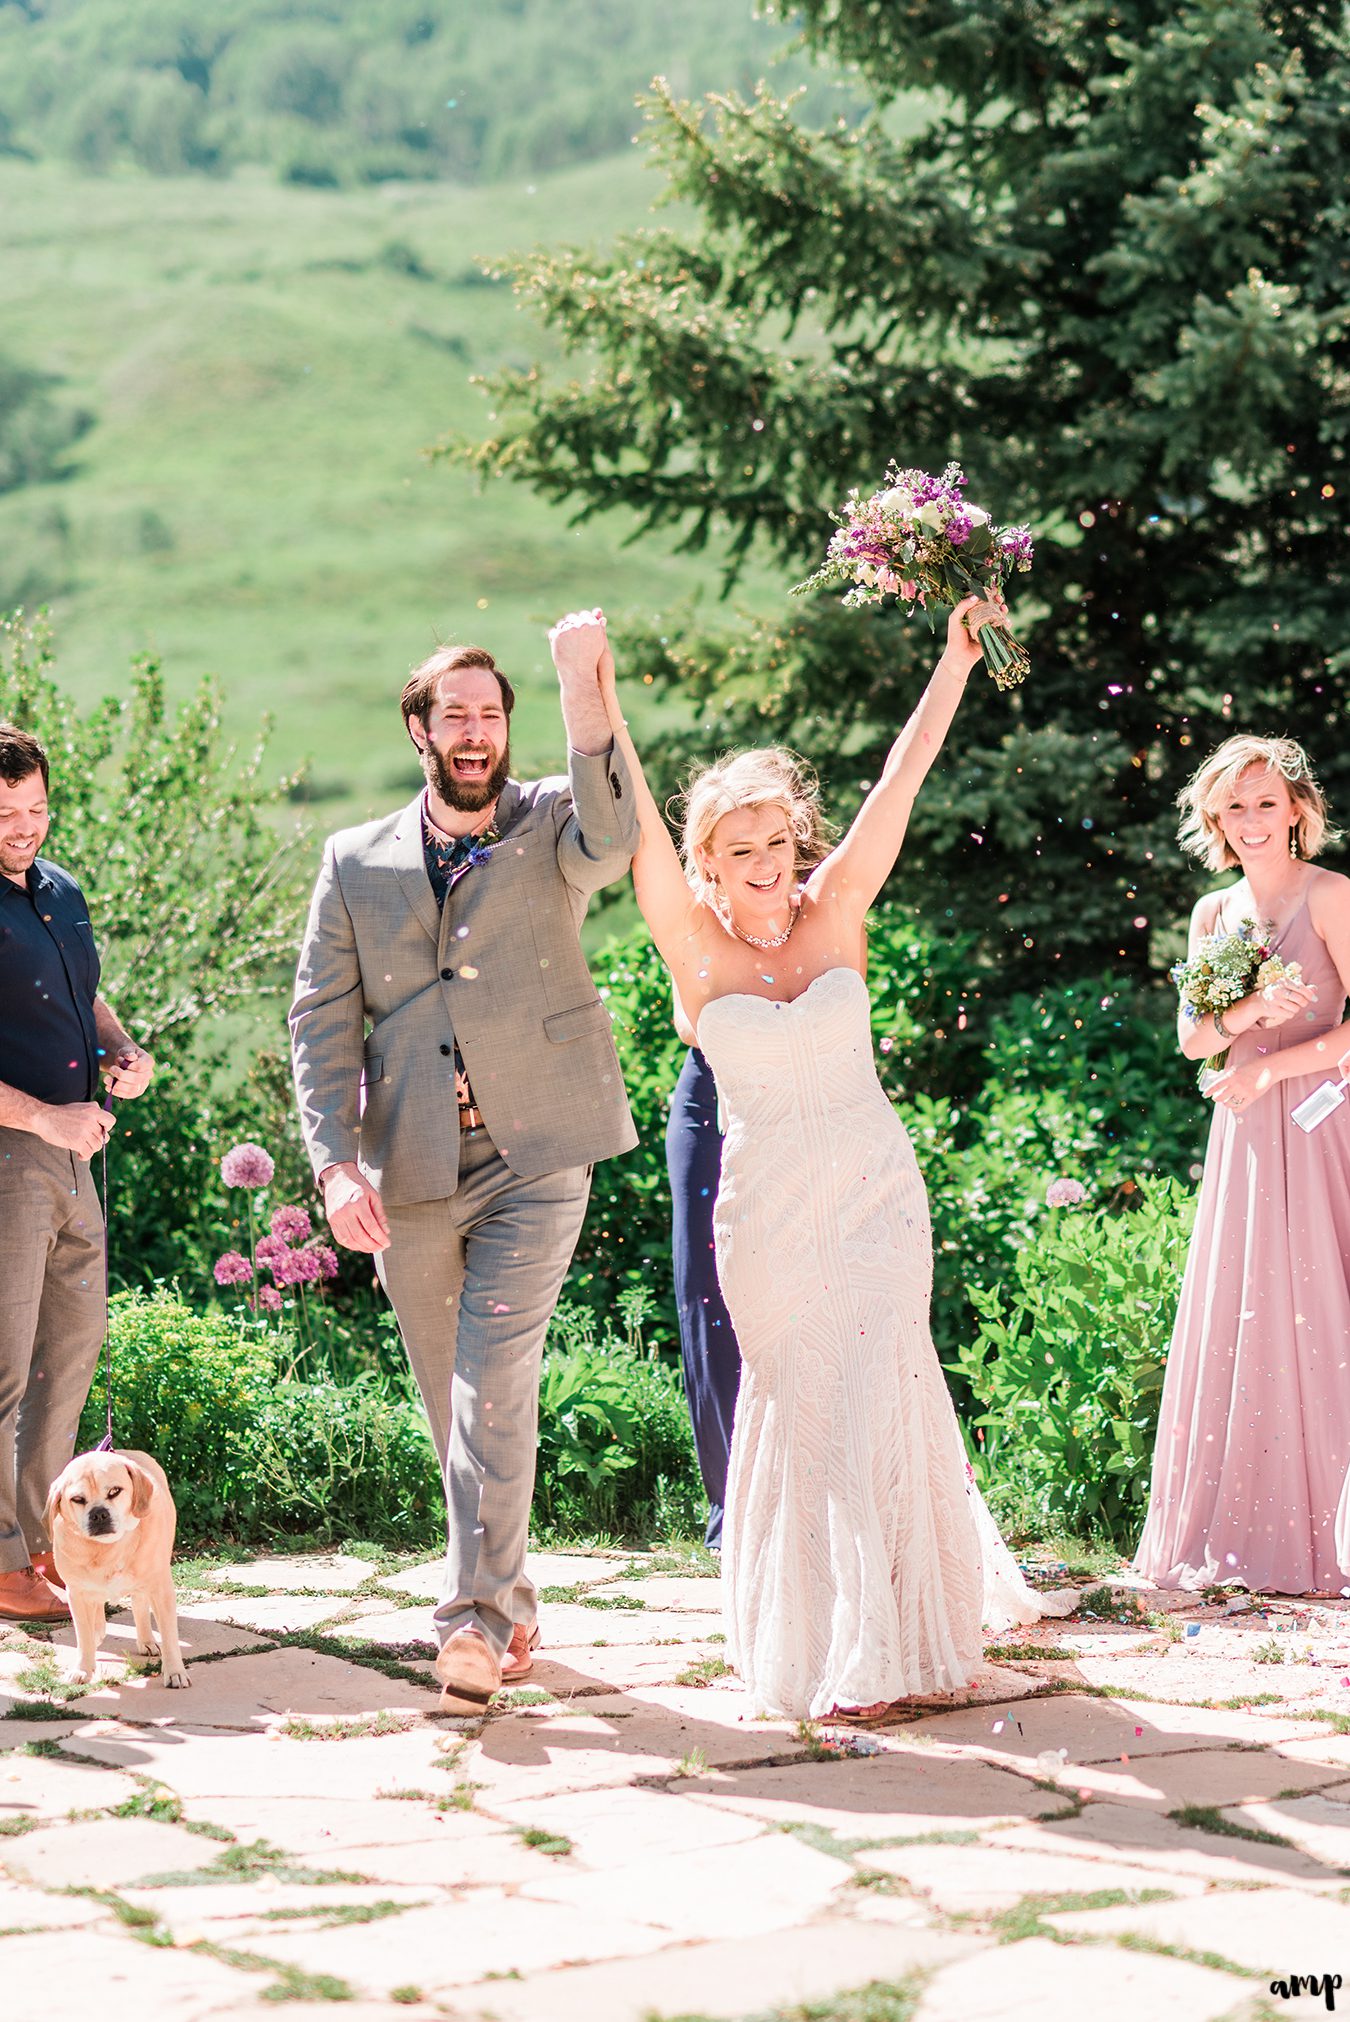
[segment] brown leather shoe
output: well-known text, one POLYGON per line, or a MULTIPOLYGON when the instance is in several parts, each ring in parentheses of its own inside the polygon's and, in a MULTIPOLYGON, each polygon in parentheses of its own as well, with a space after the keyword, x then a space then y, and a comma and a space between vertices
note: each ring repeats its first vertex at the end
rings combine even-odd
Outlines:
POLYGON ((466 1626, 453 1633, 442 1647, 435 1663, 435 1673, 443 1687, 440 1708, 441 1712, 464 1715, 486 1712, 502 1680, 502 1668, 494 1650, 476 1627, 466 1626))
POLYGON ((42 1575, 31 1566, 0 1575, 0 1620, 53 1622, 70 1620, 71 1612, 66 1600, 42 1575))
POLYGON ((501 1672, 503 1684, 515 1683, 529 1675, 533 1668, 532 1651, 539 1646, 540 1634, 537 1626, 528 1633, 523 1624, 516 1624, 513 1629, 508 1651, 502 1661, 501 1672))
POLYGON ((65 1584, 56 1567, 53 1552, 40 1550, 32 1554, 31 1563, 33 1570, 61 1593, 65 1593, 65 1584))

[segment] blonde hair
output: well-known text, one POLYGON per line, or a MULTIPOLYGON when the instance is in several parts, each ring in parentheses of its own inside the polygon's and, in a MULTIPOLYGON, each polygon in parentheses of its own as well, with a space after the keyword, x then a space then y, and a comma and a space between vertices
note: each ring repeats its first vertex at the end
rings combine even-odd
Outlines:
POLYGON ((818 777, 806 763, 785 747, 771 747, 725 754, 692 775, 682 797, 681 850, 686 876, 695 896, 707 904, 715 904, 717 884, 700 866, 698 851, 707 848, 719 820, 734 810, 776 805, 784 807, 794 840, 795 873, 799 876, 813 868, 829 853, 838 833, 822 812, 818 777))
POLYGON ((1224 838, 1216 812, 1233 793, 1242 775, 1256 767, 1280 773, 1298 810, 1291 835, 1299 857, 1314 859, 1326 844, 1340 839, 1329 825, 1326 803, 1303 747, 1293 739, 1240 735, 1228 739, 1202 763, 1176 800, 1183 816, 1177 834, 1182 847, 1216 873, 1239 862, 1224 838))

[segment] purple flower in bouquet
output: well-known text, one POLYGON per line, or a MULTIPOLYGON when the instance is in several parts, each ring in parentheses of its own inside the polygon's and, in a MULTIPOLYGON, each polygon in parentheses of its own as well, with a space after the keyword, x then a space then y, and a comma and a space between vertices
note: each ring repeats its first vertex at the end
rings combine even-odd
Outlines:
POLYGON ((1053 1208, 1080 1206, 1087 1198, 1087 1189, 1082 1183, 1071 1178, 1063 1177, 1051 1182, 1046 1191, 1046 1204, 1053 1208))
POLYGON ((288 1243, 303 1241, 311 1235, 312 1229, 311 1219, 307 1211, 301 1207, 293 1205, 278 1206, 272 1215, 270 1225, 272 1235, 288 1243))
POLYGON ((251 1281, 254 1275, 253 1265, 239 1251, 227 1251, 218 1258, 213 1268, 213 1273, 216 1283, 221 1286, 237 1285, 251 1281))
POLYGON ((263 1284, 256 1293, 256 1303, 259 1310, 267 1312, 276 1312, 282 1310, 283 1302, 280 1291, 274 1286, 263 1284))
POLYGON ((246 1140, 232 1148, 221 1161, 221 1175, 226 1187, 243 1188, 253 1192, 259 1191, 270 1184, 275 1169, 273 1160, 263 1147, 246 1140))
POLYGON ((1029 670, 1029 657, 1007 629, 997 601, 1011 576, 1031 568, 1035 548, 1028 526, 995 526, 989 512, 965 497, 966 478, 959 465, 950 463, 940 475, 890 464, 884 486, 866 497, 855 489, 845 503, 822 565, 792 590, 797 595, 822 587, 846 586, 845 605, 881 603, 892 594, 909 607, 929 610, 930 603, 951 609, 973 593, 984 600, 965 620, 979 638, 990 674, 1000 688, 1018 685, 1029 670))

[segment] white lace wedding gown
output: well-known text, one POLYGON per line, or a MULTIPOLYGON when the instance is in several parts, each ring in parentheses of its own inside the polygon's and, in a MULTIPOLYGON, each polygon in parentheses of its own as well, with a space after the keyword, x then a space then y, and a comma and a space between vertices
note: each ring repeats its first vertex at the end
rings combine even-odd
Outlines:
POLYGON ((758 1712, 814 1719, 835 1708, 960 1689, 981 1666, 983 1634, 1071 1610, 1077 1595, 1038 1596, 1022 1578, 971 1478, 957 1422, 930 1336, 931 1238, 926 1194, 908 1136, 874 1072, 867 986, 853 969, 824 972, 790 1005, 741 993, 713 1000, 700 1014, 699 1043, 714 1070, 727 1124, 715 1227, 718 1273, 743 1355, 724 1522, 723 1557, 730 1653, 758 1712))

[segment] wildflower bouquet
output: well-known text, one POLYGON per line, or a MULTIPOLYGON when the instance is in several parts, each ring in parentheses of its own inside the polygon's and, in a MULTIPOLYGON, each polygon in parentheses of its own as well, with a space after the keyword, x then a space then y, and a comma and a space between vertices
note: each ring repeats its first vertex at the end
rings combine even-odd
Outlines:
MULTIPOLYGON (((1236 931, 1203 935, 1195 957, 1174 965, 1170 974, 1179 991, 1183 1011, 1195 1022, 1225 1010, 1248 995, 1283 980, 1300 982, 1303 974, 1299 962, 1286 963, 1273 950, 1273 927, 1245 918, 1236 931)), ((1198 1077, 1203 1090, 1206 1076, 1222 1068, 1228 1048, 1204 1061, 1198 1077)))
MULTIPOLYGON (((967 596, 1000 590, 1013 573, 1031 569, 1034 542, 1027 526, 996 527, 988 512, 964 499, 966 480, 959 464, 949 464, 939 478, 919 469, 903 469, 891 463, 883 487, 866 498, 855 489, 848 496, 822 566, 791 592, 799 595, 819 587, 850 586, 842 602, 851 606, 879 603, 892 593, 912 609, 916 603, 927 612, 930 601, 949 610, 967 596)), ((980 637, 989 673, 1001 689, 1019 685, 1029 670, 1029 656, 1000 620, 996 606, 988 603, 970 613, 966 622, 980 637)))

